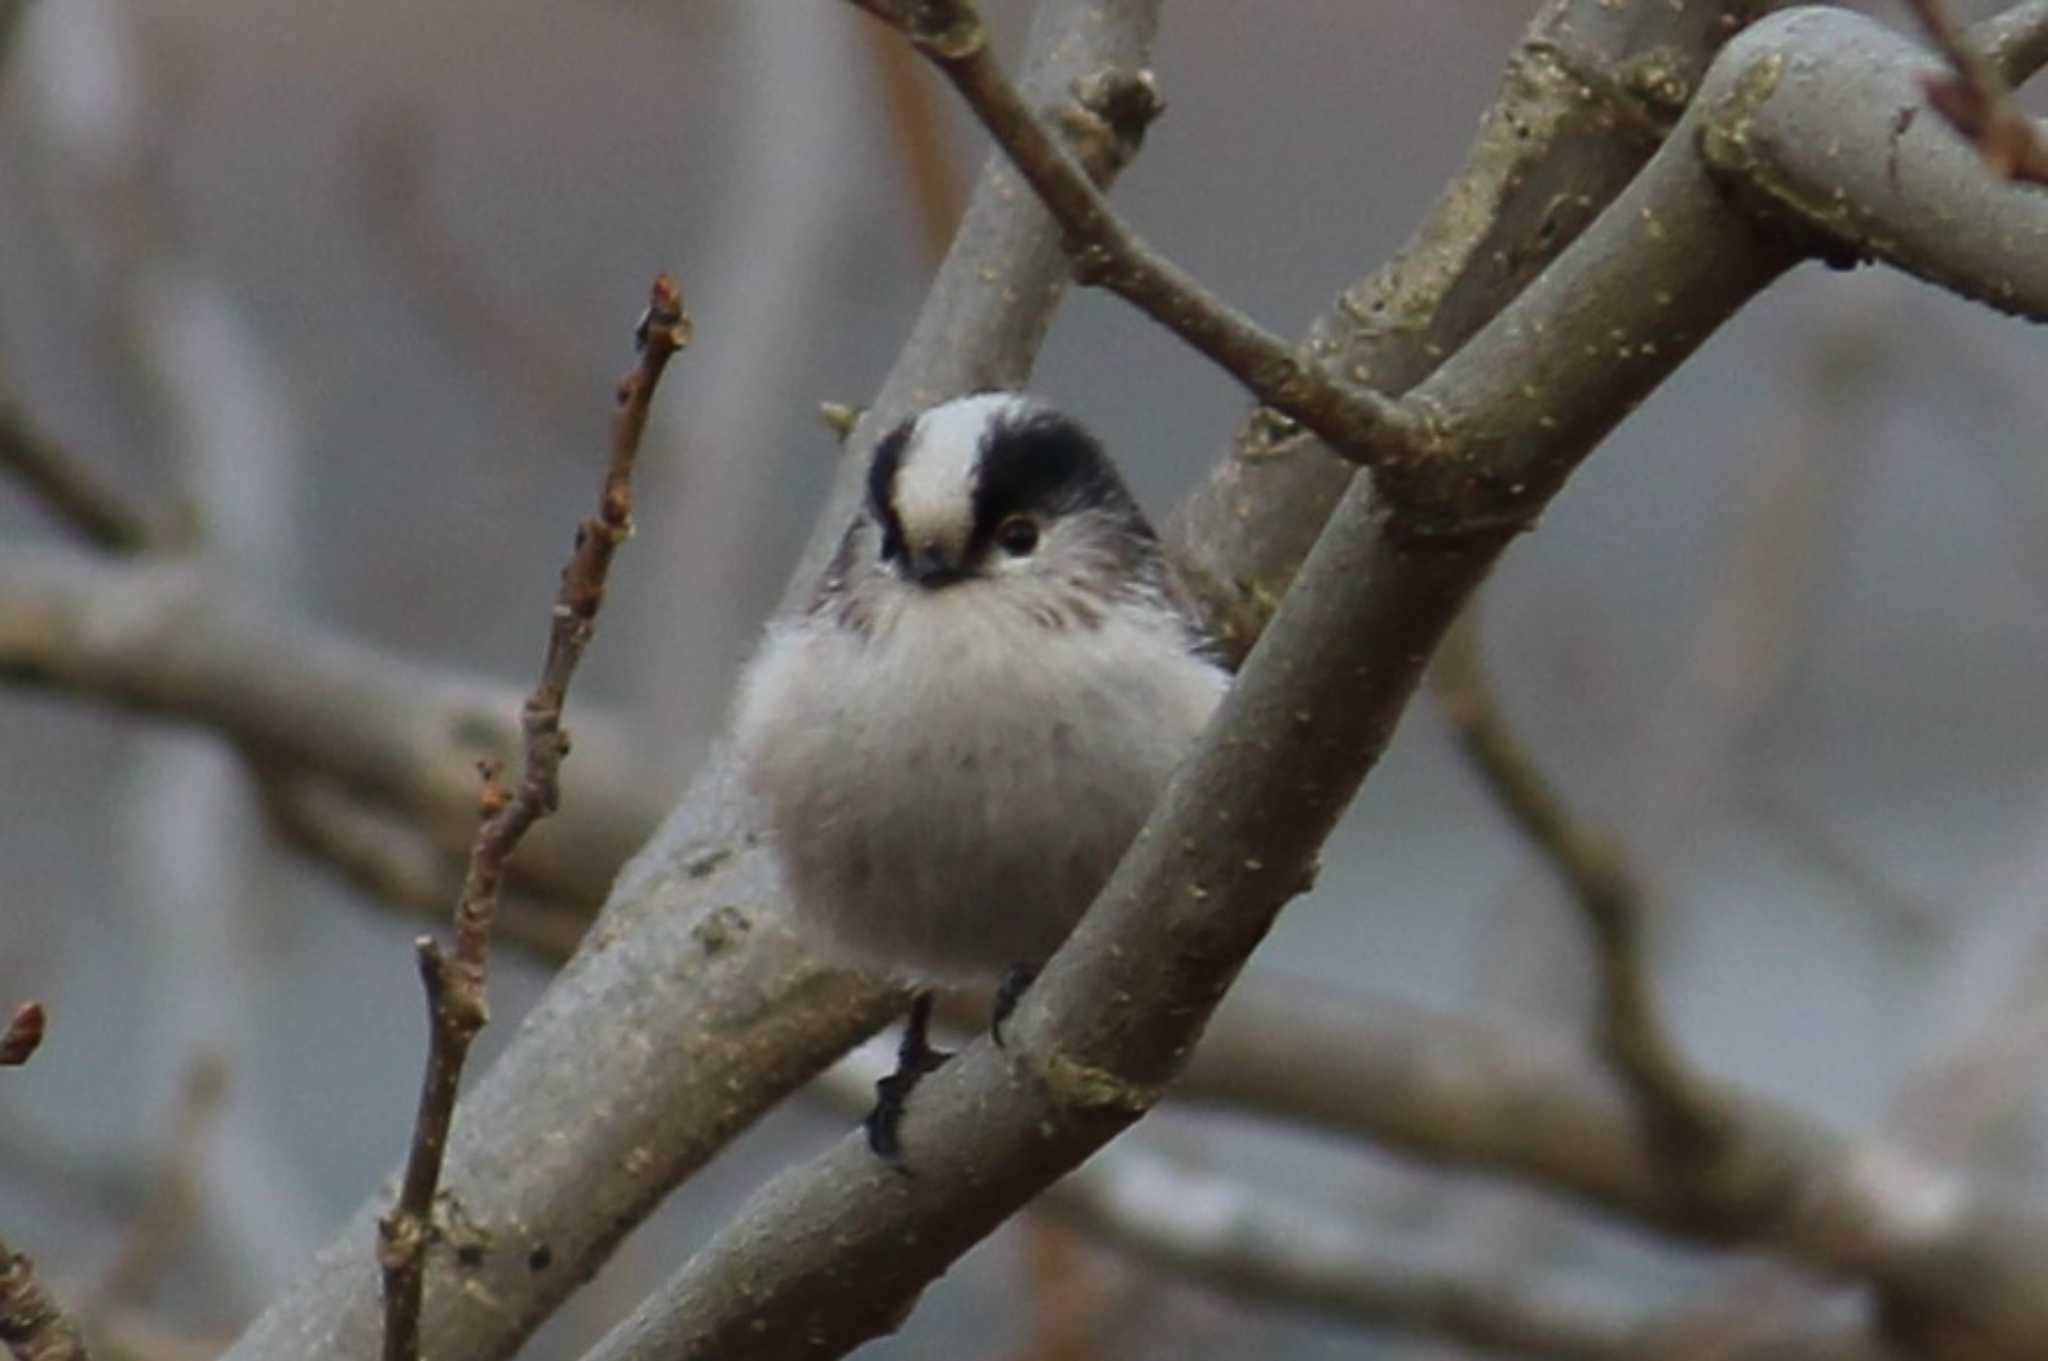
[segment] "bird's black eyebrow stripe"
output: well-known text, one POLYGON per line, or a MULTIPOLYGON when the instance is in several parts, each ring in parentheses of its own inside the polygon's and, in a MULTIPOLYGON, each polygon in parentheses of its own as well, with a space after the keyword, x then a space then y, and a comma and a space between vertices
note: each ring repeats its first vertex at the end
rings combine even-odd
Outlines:
POLYGON ((1004 517, 1026 511, 1055 516, 1097 507, 1136 512, 1135 504, 1095 438, 1074 420, 1058 412, 1041 410, 995 423, 984 437, 974 495, 974 539, 985 542, 1004 517))
POLYGON ((885 561, 897 559, 904 553, 904 538, 901 522, 893 503, 894 485, 914 422, 914 417, 900 423, 877 445, 869 469, 867 487, 870 510, 881 530, 880 556, 885 561))

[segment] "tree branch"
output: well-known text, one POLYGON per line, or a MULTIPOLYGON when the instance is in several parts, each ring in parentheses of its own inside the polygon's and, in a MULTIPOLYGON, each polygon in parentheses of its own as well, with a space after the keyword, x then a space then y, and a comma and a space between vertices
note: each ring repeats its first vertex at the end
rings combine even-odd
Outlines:
POLYGON ((122 1305, 145 1297, 192 1226, 200 1189, 201 1158, 228 1091, 227 1066, 217 1054, 202 1054, 192 1059, 182 1078, 170 1136, 142 1207, 127 1229, 114 1260, 79 1311, 97 1336, 100 1322, 122 1305))
MULTIPOLYGON (((298 620, 191 560, 120 562, 55 549, 0 549, 0 681, 48 689, 218 731, 262 763, 319 775, 412 821, 444 850, 465 845, 475 829, 477 762, 510 760, 518 751, 518 694, 502 683, 430 668, 298 620)), ((621 864, 657 823, 659 782, 622 726, 592 714, 577 723, 583 758, 567 778, 564 811, 523 845, 515 870, 549 896, 596 902, 621 864)))
POLYGON ((147 521, 128 506, 119 496, 45 434, 16 403, 0 397, 0 470, 15 478, 90 543, 102 549, 125 553, 138 551, 150 545, 156 535, 147 521))
POLYGON ((2023 84, 2048 62, 2048 0, 2025 0, 2002 13, 1972 25, 1965 31, 1965 40, 1980 53, 2007 86, 2015 88, 2023 84))
POLYGON ((1645 937, 1649 906, 1646 893, 1621 848, 1577 818, 1514 733, 1487 676, 1479 643, 1476 607, 1465 610, 1439 647, 1431 678, 1439 706, 1496 803, 1566 883, 1592 934, 1601 993, 1597 1045, 1629 1088, 1654 1138, 1666 1151, 1681 1180, 1698 1180, 1722 1170, 1736 1139, 1729 1112, 1718 1091, 1696 1074, 1671 1036, 1657 1001, 1645 937))
MULTIPOLYGON (((1746 22, 1779 5, 1772 0, 1718 0, 1680 5, 1616 5, 1607 0, 1555 0, 1542 6, 1511 58, 1466 158, 1409 242, 1387 265, 1347 288, 1312 326, 1304 346, 1331 367, 1389 394, 1405 392, 1437 368, 1556 258, 1639 172, 1695 93, 1712 57, 1746 22)), ((1262 407, 1251 413, 1232 451, 1162 528, 1170 553, 1226 650, 1238 660, 1249 650, 1356 470, 1295 424, 1262 407)))
POLYGON ((1726 107, 1701 127, 1702 154, 1736 199, 1758 214, 1761 227, 1811 233, 1808 248, 1831 263, 1880 260, 1961 296, 2030 320, 2048 320, 2048 198, 2033 188, 1986 177, 1978 157, 1932 120, 1914 118, 1925 55, 1888 30, 1834 11, 1810 8, 1782 15, 1767 31, 1745 34, 1747 83, 1728 90, 1726 107), (1826 81, 1795 78, 1792 56, 1830 39, 1840 41, 1857 61, 1830 62, 1826 81))
POLYGON ((2015 1187, 1968 1179, 1872 1136, 1842 1132, 1774 1099, 1724 1084, 1718 1089, 1749 1161, 1770 1174, 1689 1184, 1672 1175, 1668 1158, 1608 1069, 1589 1062, 1568 1042, 1428 1010, 1384 996, 1271 980, 1232 992, 1176 1092, 1187 1098, 1354 1135, 1436 1165, 1502 1174, 1624 1220, 1690 1241, 1768 1251, 1830 1275, 1872 1281, 1896 1317, 1917 1314, 1963 1322, 1994 1347, 1986 1356, 2033 1356, 2048 1333, 2048 1205, 2015 1187))
POLYGON ((1048 130, 992 56, 986 31, 970 0, 913 3, 909 0, 853 0, 859 7, 905 33, 958 91, 1061 225, 1078 282, 1110 288, 1182 338, 1267 403, 1317 433, 1342 454, 1370 467, 1396 468, 1431 453, 1430 431, 1417 414, 1369 389, 1350 386, 1297 349, 1227 307, 1191 277, 1152 250, 1125 225, 1073 155, 1048 130))
POLYGON ((632 533, 631 479, 655 389, 671 357, 688 344, 690 324, 673 280, 658 277, 634 336, 640 362, 617 389, 609 461, 597 512, 579 526, 574 551, 561 576, 541 678, 522 708, 523 764, 516 791, 504 791, 491 767, 484 770, 483 812, 454 916, 454 947, 446 953, 432 937, 421 937, 416 945, 430 1013, 429 1046, 409 1156, 396 1206, 378 1222, 378 1261, 383 1274, 386 1315, 384 1361, 418 1361, 427 1248, 439 1233, 433 1213, 460 1080, 470 1045, 488 1019, 486 984, 489 944, 508 859, 530 827, 556 810, 561 798, 559 773, 571 745, 561 722, 569 685, 593 633, 614 554, 632 533))
MULTIPOLYGON (((1139 1148, 1123 1145, 1106 1152, 1049 1189, 1044 1202, 1049 1209, 1151 1265, 1252 1303, 1293 1308, 1366 1329, 1399 1332, 1482 1351, 1561 1361, 1641 1361, 1674 1354, 1647 1345, 1665 1326, 1659 1319, 1612 1317, 1582 1302, 1566 1305, 1511 1279, 1490 1278, 1474 1265, 1404 1243, 1390 1248, 1322 1208, 1277 1192, 1201 1173, 1139 1148)), ((1827 1361, 1846 1361, 1851 1355, 1879 1361, 1876 1351, 1849 1337, 1825 1342, 1827 1361)), ((1771 1353, 1779 1361, 1824 1354, 1817 1348, 1787 1347, 1771 1353)))
POLYGON ((1907 0, 1909 7, 1952 69, 1950 75, 1922 77, 1929 103, 1964 137, 1974 142, 1987 167, 2000 178, 2048 183, 2048 151, 2030 118, 2016 104, 1999 69, 1979 53, 1976 45, 1949 11, 1946 0, 1907 0))
POLYGON ((37 1279, 33 1262, 0 1240, 0 1339, 15 1361, 88 1361, 88 1355, 77 1328, 45 1286, 37 1279))
MULTIPOLYGON (((1543 1301, 1514 1281, 1478 1279, 1472 1262, 1438 1261, 1409 1244, 1395 1252, 1347 1219, 1273 1189, 1201 1172, 1127 1140, 1109 1148, 1051 1186, 1033 1208, 1050 1210, 1096 1240, 1127 1252, 1147 1265, 1249 1303, 1299 1310, 1354 1327, 1405 1333, 1518 1355, 1615 1361, 1642 1355, 1639 1342, 1660 1332, 1661 1323, 1601 1316, 1543 1301)), ((855 1113, 865 1109, 888 1063, 869 1046, 827 1071, 818 1084, 834 1102, 855 1113)), ((1344 1049, 1372 1043, 1384 1025, 1354 997, 1332 998, 1313 989, 1320 1035, 1359 1021, 1344 1049)), ((1344 1079, 1337 1074, 1305 1071, 1295 1059, 1280 1059, 1286 1036, 1237 1035, 1270 1068, 1237 1075, 1255 1082, 1293 1075, 1308 1089, 1344 1079)), ((1291 1009, 1302 990, 1270 978, 1250 992, 1271 995, 1282 1010, 1291 1009)), ((1240 1019, 1259 1010, 1238 1005, 1243 984, 1218 1014, 1217 1028, 1236 1030, 1240 1019)), ((1192 1083, 1200 1100, 1203 1061, 1199 1053, 1180 1094, 1192 1083)))

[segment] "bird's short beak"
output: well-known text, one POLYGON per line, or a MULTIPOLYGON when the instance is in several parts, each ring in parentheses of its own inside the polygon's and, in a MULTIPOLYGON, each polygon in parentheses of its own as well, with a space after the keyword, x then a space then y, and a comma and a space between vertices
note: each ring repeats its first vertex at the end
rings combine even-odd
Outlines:
POLYGON ((966 575, 943 543, 929 542, 917 546, 908 554, 907 565, 909 575, 917 584, 930 588, 937 588, 960 580, 966 575))

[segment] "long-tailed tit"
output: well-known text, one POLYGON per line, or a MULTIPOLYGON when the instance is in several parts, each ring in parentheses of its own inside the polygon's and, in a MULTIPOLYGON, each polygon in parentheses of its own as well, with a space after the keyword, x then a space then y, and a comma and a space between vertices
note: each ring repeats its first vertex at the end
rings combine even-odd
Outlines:
POLYGON ((876 447, 864 500, 803 615, 774 625, 741 681, 735 726, 738 748, 800 913, 852 960, 918 986, 896 1073, 883 1081, 867 1131, 878 1154, 896 1160, 895 1122, 911 1086, 942 1059, 925 1043, 932 984, 1000 981, 994 1028, 1096 895, 1222 695, 1228 680, 1162 556, 1154 533, 1096 440, 1069 416, 1023 394, 987 393, 951 400, 902 423, 876 447))

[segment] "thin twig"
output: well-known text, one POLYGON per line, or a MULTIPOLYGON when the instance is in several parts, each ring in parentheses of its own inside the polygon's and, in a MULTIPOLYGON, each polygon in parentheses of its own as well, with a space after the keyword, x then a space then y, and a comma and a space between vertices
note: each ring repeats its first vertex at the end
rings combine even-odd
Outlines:
POLYGON ((2000 178, 2048 184, 2048 149, 2030 117, 2015 103, 2002 72, 1987 60, 1947 7, 1946 0, 1906 0, 1928 35, 1952 69, 1950 74, 1925 76, 1922 83, 1930 104, 1964 137, 1974 142, 1986 165, 2000 178))
POLYGON ((207 1139, 227 1092, 227 1068, 218 1055, 201 1055, 189 1065, 181 1084, 167 1153, 142 1208, 132 1221, 116 1256, 94 1293, 81 1306, 80 1315, 95 1324, 116 1305, 143 1300, 184 1238, 198 1204, 200 1162, 207 1139))
POLYGON ((0 1067, 21 1066, 29 1060, 41 1045, 47 1030, 47 1013, 42 1003, 34 1000, 19 1005, 0 1034, 0 1067))
POLYGON ((634 333, 640 362, 617 388, 609 464, 597 514, 582 523, 559 589, 541 679, 523 709, 524 765, 516 789, 507 791, 487 768, 481 802, 484 811, 455 913, 453 951, 444 951, 432 937, 421 937, 416 946, 430 1011, 430 1040, 414 1133, 398 1204, 379 1223, 378 1261, 384 1277, 386 1317, 383 1354, 387 1361, 418 1361, 426 1250, 433 1233, 432 1214, 460 1077, 469 1046, 488 1018, 485 986, 489 941, 507 860, 530 826, 553 811, 559 802, 559 771, 570 745, 561 721, 569 681, 594 630, 612 556, 632 531, 631 477, 655 388, 670 357, 689 342, 689 326, 678 287, 664 274, 653 284, 648 309, 634 333))
POLYGON ((1805 862, 1814 874, 1830 882, 1815 896, 1825 904, 1852 912, 1878 929, 1889 944, 1905 952, 1924 953, 1943 939, 1948 928, 1944 905, 1919 895, 1898 883, 1858 845, 1800 797, 1759 777, 1738 784, 1733 791, 1737 806, 1754 830, 1771 838, 1805 862))
POLYGON ((1576 817, 1516 736, 1487 678, 1477 634, 1476 611, 1468 609, 1444 638, 1431 671, 1432 689, 1464 752, 1503 811, 1565 881, 1592 933, 1601 988, 1597 1044, 1629 1088, 1651 1128, 1686 1165, 1712 1166, 1726 1154, 1734 1135, 1731 1113, 1715 1091, 1692 1070, 1668 1032, 1656 998, 1644 941, 1648 896, 1620 848, 1576 817))
POLYGON ((17 479, 67 523, 96 546, 120 553, 136 552, 148 546, 154 535, 151 525, 34 423, 18 405, 0 398, 0 469, 17 479))
POLYGON ((1492 1352, 1559 1361, 1624 1361, 1640 1322, 1551 1303, 1511 1279, 1487 1279, 1468 1262, 1432 1261, 1412 1243, 1380 1242, 1369 1236, 1348 1216, 1270 1188, 1190 1168, 1128 1143, 1104 1153, 1047 1191, 1046 1206, 1148 1264, 1250 1302, 1299 1310, 1339 1322, 1492 1352))
POLYGON ((1299 349, 1238 314, 1142 241, 1117 215, 1084 169, 1045 125, 990 53, 987 31, 969 0, 910 3, 906 0, 851 0, 859 7, 903 32, 952 84, 1060 224, 1078 283, 1109 287, 1228 372, 1265 404, 1311 430, 1343 456, 1371 467, 1391 469, 1415 464, 1434 452, 1436 440, 1416 409, 1371 390, 1344 384, 1299 349))
POLYGON ((87 1361, 88 1354, 75 1324, 37 1278, 33 1262, 0 1240, 0 1342, 16 1361, 87 1361))

